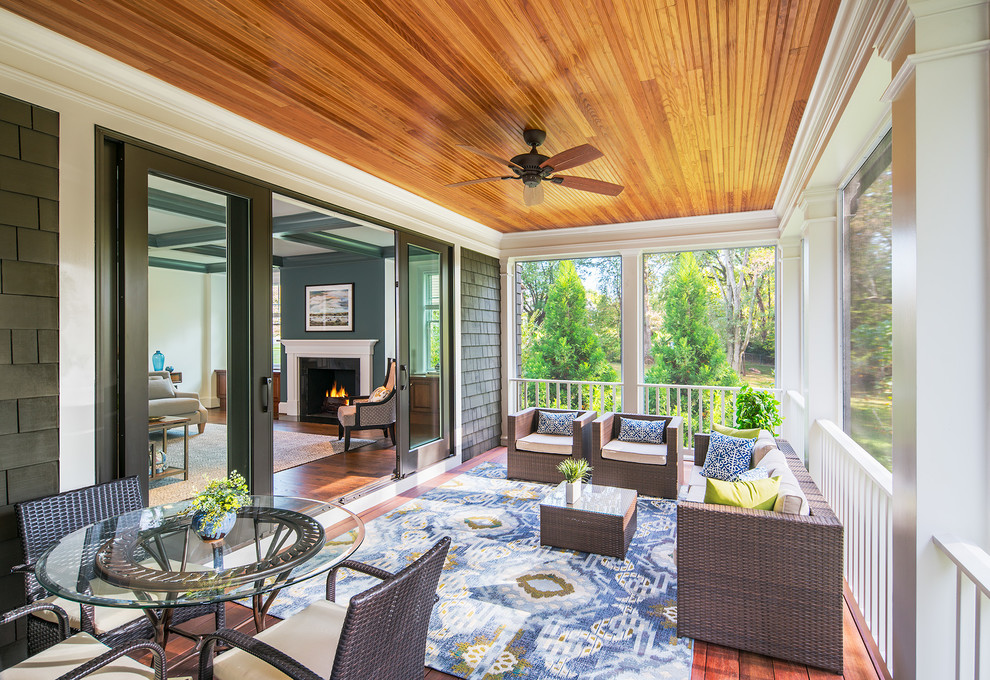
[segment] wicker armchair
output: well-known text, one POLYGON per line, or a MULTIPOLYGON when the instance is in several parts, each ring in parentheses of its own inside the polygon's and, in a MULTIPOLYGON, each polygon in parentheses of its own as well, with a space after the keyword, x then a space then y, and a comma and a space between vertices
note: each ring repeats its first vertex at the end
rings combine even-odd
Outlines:
MULTIPOLYGON (((25 577, 25 602, 30 603, 45 600, 53 601, 68 612, 73 629, 86 632, 112 647, 128 641, 153 638, 153 628, 142 610, 92 606, 51 597, 34 576, 34 563, 52 546, 67 535, 91 524, 131 511, 143 509, 144 505, 137 476, 117 480, 16 504, 15 511, 25 564, 15 567, 25 577)), ((62 639, 53 615, 36 613, 28 618, 27 629, 29 655, 37 653, 62 639)), ((222 604, 175 609, 172 622, 177 623, 209 613, 215 616, 218 630, 225 625, 225 610, 222 604)))
POLYGON ((112 674, 114 678, 127 677, 149 680, 166 680, 165 655, 161 646, 149 641, 133 642, 112 649, 86 633, 78 633, 70 637, 69 616, 58 606, 48 603, 34 603, 0 615, 0 625, 11 623, 18 619, 44 611, 55 620, 57 634, 52 640, 52 645, 22 662, 8 668, 0 667, 5 680, 76 680, 97 672, 101 674, 112 674), (135 652, 148 652, 152 654, 153 668, 143 665, 126 656, 135 652))
POLYGON ((679 462, 682 456, 681 434, 683 426, 683 417, 617 413, 606 413, 592 423, 591 464, 593 468, 592 476, 595 483, 622 488, 634 489, 642 495, 673 499, 677 498, 679 462), (611 453, 603 447, 615 446, 618 439, 622 417, 640 420, 666 421, 665 443, 660 445, 646 444, 634 444, 624 447, 632 450, 611 453), (622 456, 621 460, 612 456, 622 456))
POLYGON ((359 562, 345 561, 331 571, 327 579, 326 600, 314 602, 301 612, 268 628, 253 638, 232 630, 225 630, 205 637, 200 653, 200 680, 239 680, 245 677, 287 676, 299 680, 333 679, 338 680, 422 680, 428 628, 439 579, 450 544, 450 537, 444 537, 414 562, 395 574, 359 562), (381 583, 351 598, 347 607, 334 603, 336 572, 342 568, 353 569, 381 579, 381 583), (235 648, 214 658, 214 648, 218 641, 235 648))
POLYGON ((573 422, 573 438, 564 451, 543 451, 527 450, 519 447, 519 440, 534 434, 537 428, 541 411, 556 413, 573 413, 573 410, 532 407, 508 416, 508 429, 507 478, 548 483, 558 483, 563 481, 563 477, 556 467, 564 455, 577 459, 587 459, 591 444, 591 423, 597 416, 597 412, 593 411, 580 412, 573 422))
MULTIPOLYGON (((788 442, 776 440, 810 505, 811 515, 799 515, 684 501, 678 502, 677 517, 678 635, 842 673, 843 665, 843 528, 788 442)), ((704 465, 708 441, 696 446, 695 465, 704 465)))
POLYGON ((389 391, 386 397, 378 401, 369 401, 369 395, 357 396, 350 399, 350 403, 339 408, 337 413, 338 423, 338 439, 344 438, 344 452, 349 450, 351 430, 382 429, 384 435, 389 435, 394 447, 396 443, 395 426, 397 407, 396 376, 396 361, 390 358, 384 386, 389 391))

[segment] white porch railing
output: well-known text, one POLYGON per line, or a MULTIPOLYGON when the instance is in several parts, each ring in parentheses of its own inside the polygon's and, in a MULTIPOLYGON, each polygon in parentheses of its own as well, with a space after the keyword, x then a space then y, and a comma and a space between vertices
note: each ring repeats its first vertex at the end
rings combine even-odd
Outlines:
POLYGON ((893 510, 891 473, 831 421, 818 420, 811 427, 808 454, 809 471, 835 513, 844 525, 844 576, 883 660, 891 674, 892 630, 892 564, 893 510))
POLYGON ((987 677, 990 664, 985 658, 990 652, 990 635, 983 633, 984 627, 990 627, 990 609, 988 599, 990 595, 990 556, 982 548, 952 536, 933 536, 933 542, 956 566, 957 576, 956 597, 955 660, 955 679, 972 678, 978 680, 987 677))
POLYGON ((513 378, 509 380, 513 387, 516 402, 510 405, 510 410, 515 411, 534 406, 570 409, 595 410, 600 413, 622 410, 622 383, 519 378, 513 378))
MULTIPOLYGON (((713 423, 731 426, 735 422, 736 400, 740 387, 640 383, 638 387, 642 394, 641 413, 667 415, 680 415, 684 420, 684 446, 694 448, 694 433, 699 432, 709 432, 713 423)), ((785 391, 781 389, 760 390, 770 392, 779 400, 785 391)))

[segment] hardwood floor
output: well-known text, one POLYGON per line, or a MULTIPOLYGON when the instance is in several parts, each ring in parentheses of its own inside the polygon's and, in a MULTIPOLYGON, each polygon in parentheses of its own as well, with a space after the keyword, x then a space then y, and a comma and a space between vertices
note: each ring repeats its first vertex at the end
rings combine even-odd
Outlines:
MULTIPOLYGON (((395 469, 395 447, 382 448, 366 445, 279 472, 274 475, 274 494, 330 499, 337 499, 373 482, 391 477, 395 469)), ((293 432, 322 435, 333 439, 337 438, 337 428, 326 424, 290 421, 281 418, 273 423, 273 436, 277 438, 280 432, 293 432)), ((226 413, 220 409, 208 409, 209 423, 226 424, 226 413)), ((357 433, 368 437, 381 436, 380 432, 357 433)))
MULTIPOLYGON (((868 652, 847 606, 844 611, 845 670, 842 676, 788 662, 702 642, 696 642, 691 680, 823 680, 839 678, 846 680, 881 680, 873 666, 868 652)), ((476 457, 451 471, 407 491, 360 514, 363 520, 367 522, 388 512, 465 471, 487 461, 505 462, 506 448, 500 447, 476 457)), ((195 678, 197 673, 195 652, 189 640, 173 636, 167 647, 170 664, 169 674, 177 676, 188 675, 195 678)), ((317 475, 300 474, 283 484, 293 484, 292 493, 321 497, 325 482, 317 475)), ((249 610, 236 604, 228 604, 228 625, 248 634, 254 632, 249 610)), ((424 672, 424 680, 445 680, 456 677, 428 668, 424 672)), ((196 622, 200 628, 195 632, 204 632, 210 620, 202 619, 196 622)), ((284 493, 279 490, 279 476, 298 468, 276 474, 276 493, 284 493)), ((310 425, 293 422, 291 425, 310 425)), ((338 455, 325 460, 342 457, 338 455)))

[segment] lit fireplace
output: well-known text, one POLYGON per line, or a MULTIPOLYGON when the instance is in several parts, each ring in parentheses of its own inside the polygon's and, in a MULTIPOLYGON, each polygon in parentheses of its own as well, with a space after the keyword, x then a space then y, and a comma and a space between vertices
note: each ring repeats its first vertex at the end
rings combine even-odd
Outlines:
POLYGON ((335 417, 340 406, 347 404, 347 399, 348 395, 346 389, 338 385, 335 380, 330 388, 325 391, 325 395, 322 407, 323 412, 327 413, 335 417))

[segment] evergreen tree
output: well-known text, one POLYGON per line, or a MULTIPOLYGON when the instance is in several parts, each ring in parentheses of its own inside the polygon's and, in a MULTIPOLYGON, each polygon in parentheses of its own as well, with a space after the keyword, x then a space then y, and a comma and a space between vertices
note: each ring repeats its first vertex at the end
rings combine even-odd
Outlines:
POLYGON ((687 252, 679 255, 675 264, 664 275, 663 318, 659 332, 655 334, 652 345, 652 352, 655 362, 647 371, 647 382, 686 385, 735 385, 739 380, 728 364, 724 344, 712 326, 708 287, 694 254, 687 252))
POLYGON ((556 278, 548 294, 543 321, 536 331, 526 354, 523 366, 523 377, 565 380, 592 380, 613 381, 617 379, 614 369, 608 364, 597 337, 589 325, 586 292, 573 263, 569 261, 561 261, 556 278))

